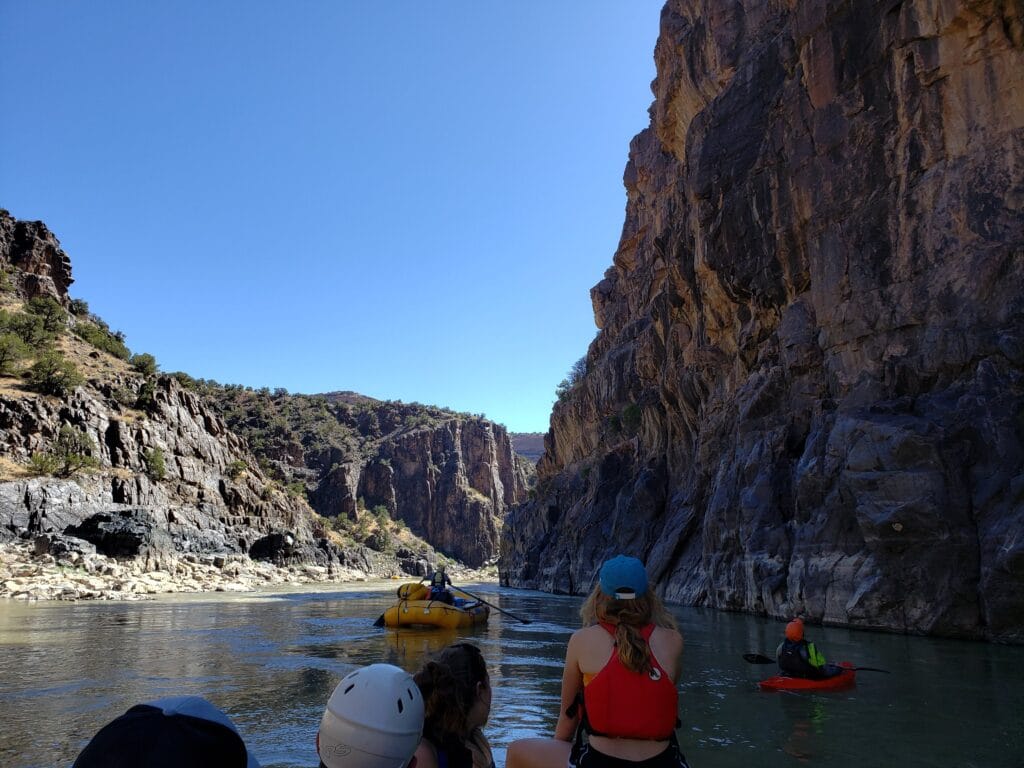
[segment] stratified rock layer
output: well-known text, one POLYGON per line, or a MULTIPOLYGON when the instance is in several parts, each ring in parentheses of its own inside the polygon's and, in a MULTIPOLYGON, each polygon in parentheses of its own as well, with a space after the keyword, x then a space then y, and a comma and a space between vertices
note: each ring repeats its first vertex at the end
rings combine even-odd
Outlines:
POLYGON ((501 576, 507 584, 570 592, 587 591, 603 558, 621 550, 644 558, 661 593, 671 601, 900 631, 1024 640, 1024 6, 1018 1, 869 1, 855 3, 671 0, 663 11, 650 127, 634 138, 625 175, 628 203, 622 238, 612 266, 591 293, 600 333, 587 353, 587 373, 554 408, 535 502, 517 510, 508 522, 501 576))

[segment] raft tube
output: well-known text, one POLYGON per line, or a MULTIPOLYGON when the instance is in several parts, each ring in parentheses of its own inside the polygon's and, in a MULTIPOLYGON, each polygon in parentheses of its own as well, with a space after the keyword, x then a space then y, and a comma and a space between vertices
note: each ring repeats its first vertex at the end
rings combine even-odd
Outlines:
POLYGON ((398 590, 399 601, 386 610, 383 615, 385 627, 422 626, 439 627, 451 629, 467 627, 486 622, 489 616, 489 607, 477 601, 468 601, 456 597, 456 605, 450 605, 440 601, 426 599, 430 592, 430 587, 414 582, 401 585, 398 590))
POLYGON ((856 673, 850 662, 840 662, 840 666, 845 668, 843 672, 832 677, 820 679, 811 679, 787 676, 775 676, 759 682, 760 690, 773 691, 784 690, 788 691, 823 690, 841 690, 854 687, 856 673))

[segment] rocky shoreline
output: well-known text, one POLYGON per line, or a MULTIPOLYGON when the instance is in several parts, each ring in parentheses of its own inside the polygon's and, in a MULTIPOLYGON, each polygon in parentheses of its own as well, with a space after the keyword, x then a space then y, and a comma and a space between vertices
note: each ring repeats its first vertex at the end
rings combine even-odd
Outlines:
MULTIPOLYGON (((310 564, 280 566, 266 561, 253 560, 243 555, 202 555, 186 554, 153 568, 145 559, 118 559, 94 552, 73 550, 54 555, 28 540, 0 543, 0 598, 24 601, 56 600, 61 601, 92 600, 143 600, 170 593, 235 592, 252 592, 261 589, 319 583, 343 583, 362 582, 399 576, 414 581, 417 577, 406 574, 378 574, 333 564, 328 567, 310 564)), ((484 571, 450 570, 464 580, 494 580, 494 575, 484 571)))

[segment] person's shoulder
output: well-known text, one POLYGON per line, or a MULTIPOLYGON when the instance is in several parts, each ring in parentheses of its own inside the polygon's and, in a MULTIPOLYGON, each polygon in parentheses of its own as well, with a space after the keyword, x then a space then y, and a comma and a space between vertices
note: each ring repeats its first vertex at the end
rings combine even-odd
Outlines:
POLYGON ((571 637, 570 642, 576 640, 577 642, 600 637, 607 636, 608 632, 598 624, 594 624, 583 627, 575 631, 571 637))
POLYGON ((652 636, 652 640, 656 639, 659 644, 663 644, 668 646, 682 648, 684 642, 681 633, 674 629, 666 627, 656 626, 652 636))
POLYGON ((416 761, 417 768, 438 768, 439 766, 436 748, 428 739, 422 738, 414 754, 416 761))

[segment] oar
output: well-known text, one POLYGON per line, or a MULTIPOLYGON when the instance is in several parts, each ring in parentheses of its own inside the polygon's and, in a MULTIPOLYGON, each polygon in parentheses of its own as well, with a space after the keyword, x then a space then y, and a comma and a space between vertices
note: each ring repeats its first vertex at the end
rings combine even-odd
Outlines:
POLYGON ((525 624, 530 624, 532 622, 503 609, 460 587, 455 587, 453 584, 453 589, 469 596, 493 608, 501 613, 505 614, 525 624))
MULTIPOLYGON (((762 654, 753 653, 743 654, 744 660, 750 663, 757 664, 776 664, 777 661, 762 654)), ((891 673, 887 670, 878 668, 858 666, 844 668, 856 670, 857 671, 871 671, 885 673, 891 673)))

